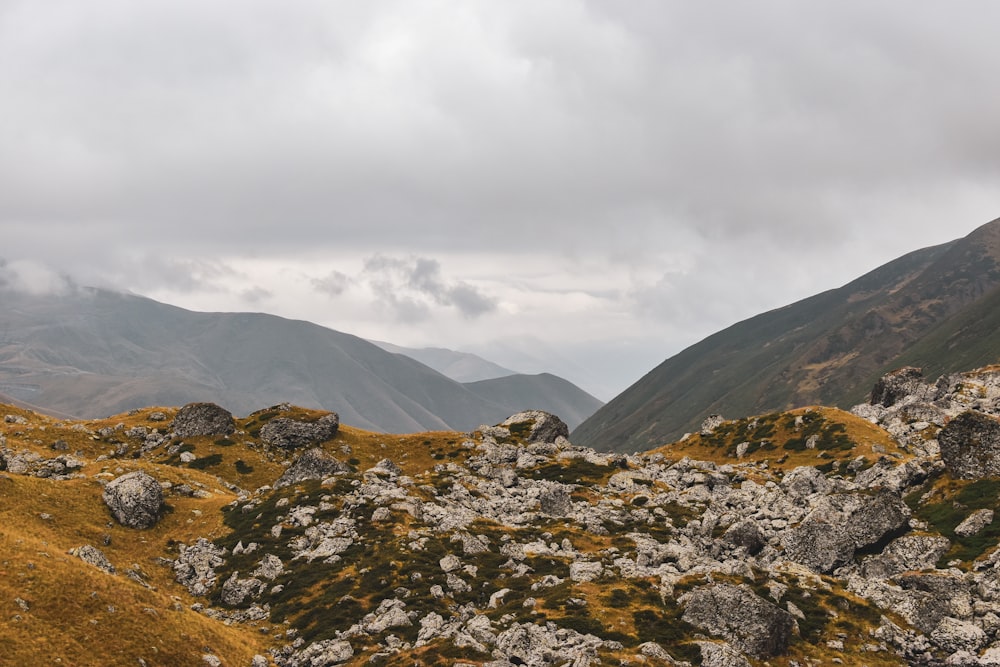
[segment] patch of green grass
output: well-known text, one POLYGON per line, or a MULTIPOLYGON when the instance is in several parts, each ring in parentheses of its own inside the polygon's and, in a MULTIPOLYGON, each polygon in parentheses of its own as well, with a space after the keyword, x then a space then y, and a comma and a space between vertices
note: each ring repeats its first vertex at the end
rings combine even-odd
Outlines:
POLYGON ((613 467, 594 464, 581 458, 571 460, 564 464, 556 462, 522 473, 522 476, 532 479, 554 481, 567 484, 593 484, 600 483, 607 476, 613 472, 613 467))

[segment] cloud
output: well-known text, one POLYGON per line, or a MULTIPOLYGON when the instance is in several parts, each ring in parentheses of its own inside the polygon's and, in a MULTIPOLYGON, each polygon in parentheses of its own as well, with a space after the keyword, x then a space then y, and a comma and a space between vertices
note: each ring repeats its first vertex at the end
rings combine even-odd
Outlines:
POLYGON ((414 256, 403 258, 375 255, 365 260, 361 277, 383 303, 387 304, 401 321, 416 322, 426 319, 431 315, 431 305, 454 308, 465 318, 473 319, 495 310, 497 306, 496 299, 483 293, 477 287, 462 281, 448 281, 442 276, 440 263, 436 260, 414 256))
MULTIPOLYGON (((336 299, 338 318, 375 329, 386 319, 422 324, 423 334, 476 341, 500 329, 512 337, 553 320, 571 323, 548 334, 614 347, 629 332, 643 331, 662 358, 711 328, 837 285, 912 249, 950 240, 995 217, 1000 206, 1000 94, 994 82, 1000 63, 995 34, 1000 4, 970 0, 942 3, 762 0, 750 3, 439 0, 302 0, 287 6, 261 0, 147 0, 0 2, 0 88, 5 94, 0 136, 0 220, 7 258, 45 265, 80 281, 169 298, 177 304, 226 311, 262 302, 290 317, 314 318, 316 294, 336 299)), ((401 326, 373 334, 392 341, 401 326)))
POLYGON ((349 276, 339 271, 333 270, 324 277, 320 278, 311 278, 310 283, 315 290, 333 297, 341 295, 353 282, 349 276))
POLYGON ((10 261, 0 258, 0 291, 8 291, 24 293, 35 295, 65 295, 77 291, 77 286, 71 277, 54 271, 41 263, 25 260, 18 260, 10 261))

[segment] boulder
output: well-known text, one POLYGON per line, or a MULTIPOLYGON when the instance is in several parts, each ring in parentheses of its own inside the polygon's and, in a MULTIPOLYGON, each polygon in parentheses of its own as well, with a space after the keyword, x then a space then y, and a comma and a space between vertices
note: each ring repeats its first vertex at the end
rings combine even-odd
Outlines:
POLYGON ((994 511, 991 509, 981 509, 973 512, 954 529, 955 534, 961 537, 970 537, 976 535, 993 522, 994 518, 994 511))
POLYGON ((965 479, 974 479, 1000 476, 1000 419, 977 411, 968 410, 955 417, 938 433, 938 440, 941 457, 948 469, 954 476, 965 479))
POLYGON ((796 624, 792 615, 755 594, 748 587, 728 584, 713 584, 700 587, 681 597, 680 601, 684 606, 683 620, 711 634, 725 638, 741 651, 761 659, 779 655, 785 652, 796 624))
POLYGON ((275 482, 273 486, 277 489, 299 482, 312 479, 324 479, 335 474, 349 471, 349 467, 319 448, 312 448, 303 453, 275 482))
POLYGON ((141 470, 120 476, 107 484, 103 493, 103 499, 115 519, 121 524, 127 527, 141 529, 152 527, 160 518, 163 505, 162 489, 156 479, 141 470))
POLYGON ((727 529, 721 538, 723 542, 735 547, 743 547, 749 555, 755 555, 761 551, 766 545, 766 541, 762 532, 756 523, 751 520, 745 520, 733 524, 727 529))
POLYGON ((512 434, 520 436, 526 443, 554 443, 558 437, 568 438, 569 434, 568 426, 557 416, 541 410, 531 410, 518 413, 509 417, 501 425, 509 430, 512 434), (524 423, 528 425, 527 435, 521 435, 524 423))
POLYGON ((898 403, 908 396, 920 393, 925 386, 922 369, 913 367, 904 367, 888 373, 878 380, 872 390, 869 401, 871 405, 880 405, 884 407, 890 407, 898 403))
POLYGON ((782 539, 786 557, 809 568, 822 573, 832 572, 835 568, 848 563, 857 551, 871 550, 907 527, 911 511, 897 495, 888 491, 880 491, 875 493, 860 493, 838 494, 826 498, 823 507, 813 511, 796 527, 786 532, 782 539))
POLYGON ((267 422, 260 430, 260 437, 266 444, 287 449, 294 449, 322 443, 335 437, 339 429, 339 417, 337 413, 330 413, 314 421, 296 420, 283 417, 274 418, 267 422))
POLYGON ((216 436, 225 436, 231 434, 235 429, 235 423, 232 413, 213 403, 192 403, 186 405, 179 410, 170 427, 175 437, 216 436))

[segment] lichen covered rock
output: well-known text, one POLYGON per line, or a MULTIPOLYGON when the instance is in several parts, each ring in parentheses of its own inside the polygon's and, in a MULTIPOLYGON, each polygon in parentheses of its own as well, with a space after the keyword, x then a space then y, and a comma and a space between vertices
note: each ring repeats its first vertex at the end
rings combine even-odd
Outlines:
POLYGON ((108 483, 103 491, 103 500, 110 510, 113 517, 121 524, 129 528, 143 529, 152 527, 160 518, 163 505, 162 489, 158 481, 141 470, 123 475, 108 483))

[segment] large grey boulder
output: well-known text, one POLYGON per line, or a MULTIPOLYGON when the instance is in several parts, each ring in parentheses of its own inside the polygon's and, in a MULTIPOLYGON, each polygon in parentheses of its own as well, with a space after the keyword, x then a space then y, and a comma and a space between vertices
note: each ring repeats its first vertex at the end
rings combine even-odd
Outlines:
POLYGON ((754 593, 748 587, 728 584, 714 584, 700 587, 681 597, 680 601, 684 604, 683 620, 711 634, 722 637, 744 652, 756 658, 767 658, 785 653, 795 627, 794 617, 754 593))
POLYGON ((888 373, 878 380, 872 390, 870 397, 870 404, 891 407, 909 396, 925 394, 930 389, 924 382, 924 377, 922 369, 913 367, 904 367, 888 373))
POLYGON ((152 527, 160 518, 163 505, 162 489, 156 479, 141 470, 120 476, 106 485, 103 494, 103 500, 110 510, 114 518, 121 524, 127 527, 141 529, 152 527))
POLYGON ((235 429, 235 423, 232 413, 213 403, 192 403, 186 405, 179 410, 171 425, 171 429, 175 437, 216 436, 225 436, 231 434, 235 429))
POLYGON ((532 443, 554 443, 558 437, 568 438, 569 434, 568 425, 555 415, 541 410, 530 410, 514 414, 504 421, 501 426, 507 428, 513 435, 520 435, 525 442, 532 443), (524 430, 528 430, 526 435, 521 435, 524 430))
POLYGON ((335 413, 330 413, 314 421, 296 420, 283 417, 273 418, 260 429, 260 437, 266 444, 287 449, 294 449, 319 444, 335 437, 339 429, 339 416, 335 413))
POLYGON ((349 471, 349 467, 319 448, 311 448, 305 452, 282 474, 274 484, 275 489, 281 488, 299 482, 312 479, 324 479, 335 474, 349 471))
POLYGON ((850 561, 857 551, 869 550, 890 539, 907 527, 911 511, 897 495, 888 491, 880 491, 875 493, 858 493, 836 494, 825 499, 825 506, 814 510, 799 525, 785 533, 782 539, 786 558, 819 572, 828 573, 850 561))
POLYGON ((1000 419, 977 411, 969 410, 960 414, 950 421, 938 434, 938 440, 941 457, 948 469, 954 476, 965 479, 974 479, 1000 476, 1000 419))

